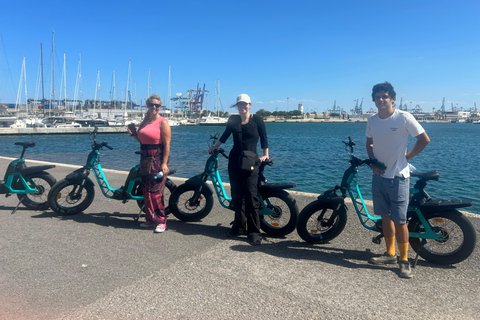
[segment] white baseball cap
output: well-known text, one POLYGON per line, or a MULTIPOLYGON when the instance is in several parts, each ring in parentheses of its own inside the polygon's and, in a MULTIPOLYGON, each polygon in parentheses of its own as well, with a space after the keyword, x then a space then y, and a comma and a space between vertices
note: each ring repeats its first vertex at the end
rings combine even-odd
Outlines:
POLYGON ((250 97, 246 94, 241 94, 237 96, 236 101, 235 107, 239 102, 244 102, 248 104, 252 104, 251 103, 250 97))

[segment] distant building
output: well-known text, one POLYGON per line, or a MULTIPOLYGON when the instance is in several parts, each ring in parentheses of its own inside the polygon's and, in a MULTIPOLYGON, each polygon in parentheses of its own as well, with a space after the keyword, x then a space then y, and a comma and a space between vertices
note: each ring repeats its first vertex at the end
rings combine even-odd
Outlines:
POLYGON ((471 113, 466 111, 455 111, 453 112, 445 112, 445 120, 453 122, 463 122, 467 120, 470 116, 471 113))

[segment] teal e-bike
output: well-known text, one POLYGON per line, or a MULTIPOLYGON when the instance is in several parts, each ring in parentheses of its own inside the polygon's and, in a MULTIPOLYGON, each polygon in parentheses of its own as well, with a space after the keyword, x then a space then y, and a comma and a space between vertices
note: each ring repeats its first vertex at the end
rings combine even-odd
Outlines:
MULTIPOLYGON (((407 219, 409 234, 409 242, 416 254, 415 265, 419 256, 430 262, 438 264, 455 264, 467 259, 472 253, 476 244, 476 233, 472 224, 458 209, 474 205, 470 200, 442 200, 432 199, 424 189, 428 181, 439 180, 439 174, 436 170, 424 173, 411 172, 411 177, 419 178, 410 190, 410 200, 408 208, 407 219)), ((349 157, 349 166, 344 173, 341 183, 323 193, 313 202, 307 205, 299 214, 297 225, 297 232, 303 240, 315 244, 323 244, 337 237, 344 229, 347 219, 347 207, 344 199, 349 196, 361 223, 365 228, 380 233, 371 240, 379 245, 383 236, 381 217, 370 215, 357 182, 358 168, 363 165, 374 165, 380 168, 384 166, 375 159, 361 160, 353 155, 355 143, 350 136, 349 141, 344 143, 349 157)))

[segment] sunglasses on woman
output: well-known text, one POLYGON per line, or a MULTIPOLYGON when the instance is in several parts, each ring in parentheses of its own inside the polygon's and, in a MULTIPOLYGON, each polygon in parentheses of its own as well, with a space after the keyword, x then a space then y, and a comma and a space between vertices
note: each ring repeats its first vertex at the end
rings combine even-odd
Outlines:
POLYGON ((160 104, 155 104, 151 103, 150 102, 149 107, 153 107, 157 109, 161 108, 162 105, 160 104))

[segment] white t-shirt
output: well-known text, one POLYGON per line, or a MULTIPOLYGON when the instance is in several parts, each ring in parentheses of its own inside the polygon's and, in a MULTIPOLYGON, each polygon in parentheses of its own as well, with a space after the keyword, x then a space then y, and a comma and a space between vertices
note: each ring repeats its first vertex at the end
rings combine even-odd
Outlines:
POLYGON ((383 177, 391 180, 395 176, 402 176, 406 178, 410 177, 410 172, 406 155, 408 136, 410 134, 415 137, 421 134, 425 131, 423 128, 411 114, 401 110, 395 109, 393 114, 389 118, 383 119, 379 118, 378 114, 368 118, 366 133, 367 138, 373 138, 373 149, 374 157, 387 166, 383 177))

